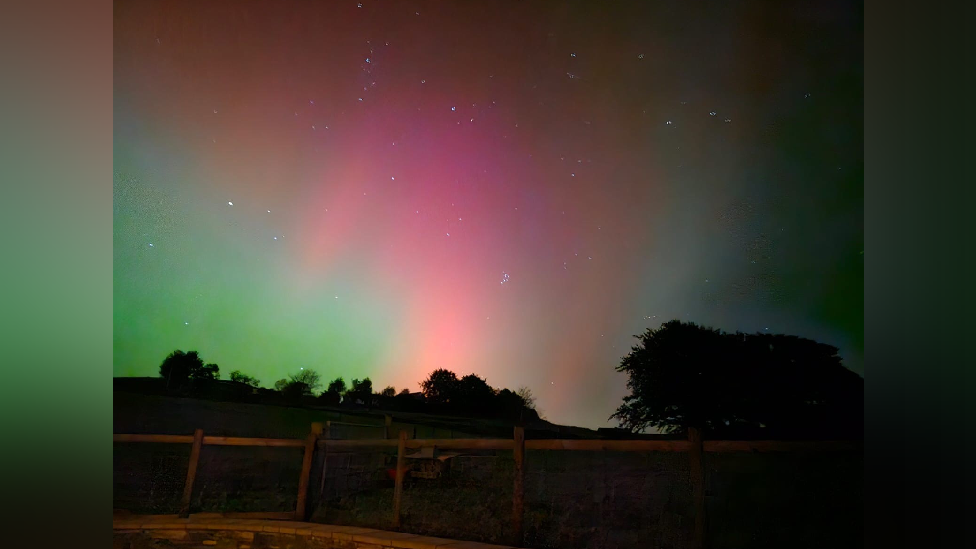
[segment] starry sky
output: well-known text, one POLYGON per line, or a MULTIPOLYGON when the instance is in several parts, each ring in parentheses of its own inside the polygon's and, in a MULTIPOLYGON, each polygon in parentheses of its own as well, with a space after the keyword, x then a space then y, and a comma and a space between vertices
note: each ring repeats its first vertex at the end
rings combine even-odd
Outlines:
POLYGON ((552 422, 601 428, 626 393, 626 377, 613 370, 639 333, 674 317, 732 331, 789 333, 836 345, 849 369, 863 373, 862 7, 853 2, 393 2, 347 0, 323 2, 122 1, 114 3, 114 375, 154 376, 163 357, 174 349, 196 350, 226 375, 237 368, 269 385, 302 367, 316 369, 326 379, 370 376, 376 385, 419 390, 418 383, 435 367, 480 375, 495 387, 531 387, 541 412, 552 422))

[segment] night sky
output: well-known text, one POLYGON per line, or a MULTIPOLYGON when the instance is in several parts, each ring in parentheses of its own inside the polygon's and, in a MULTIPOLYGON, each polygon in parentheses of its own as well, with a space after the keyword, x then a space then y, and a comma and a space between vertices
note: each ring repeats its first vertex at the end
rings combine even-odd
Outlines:
POLYGON ((675 317, 731 331, 789 333, 836 345, 849 369, 862 373, 863 343, 862 21, 860 4, 818 0, 807 2, 360 2, 116 2, 114 10, 114 375, 152 376, 173 349, 198 350, 205 361, 255 376, 267 387, 301 367, 316 369, 326 379, 370 376, 375 386, 419 389, 418 383, 435 367, 480 375, 495 387, 532 387, 544 416, 558 423, 601 427, 626 393, 625 376, 613 370, 643 330, 675 317))

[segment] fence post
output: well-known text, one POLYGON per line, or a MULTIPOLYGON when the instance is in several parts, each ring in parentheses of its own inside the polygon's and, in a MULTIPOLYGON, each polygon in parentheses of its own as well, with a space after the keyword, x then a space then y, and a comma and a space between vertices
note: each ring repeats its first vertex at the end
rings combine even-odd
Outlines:
POLYGON ((188 518, 193 486, 195 478, 201 450, 203 438, 203 429, 196 429, 194 433, 188 468, 186 476, 179 517, 184 518, 188 518))
POLYGON ((300 521, 306 521, 306 503, 310 473, 314 451, 318 437, 322 433, 323 425, 319 422, 315 422, 311 424, 311 430, 305 441, 304 453, 301 474, 299 481, 297 502, 295 514, 295 520, 300 521))
POLYGON ((403 487, 403 482, 405 474, 405 451, 406 431, 401 429, 398 436, 396 473, 395 480, 394 505, 394 526, 399 529, 401 522, 401 503, 403 487))
POLYGON ((692 549, 702 549, 704 538, 704 516, 705 512, 704 497, 704 472, 702 460, 703 456, 703 449, 701 433, 697 428, 689 428, 688 434, 689 440, 692 444, 689 454, 691 480, 693 488, 693 499, 695 507, 694 530, 692 541, 692 549))
POLYGON ((514 430, 514 447, 513 451, 514 463, 513 510, 513 515, 512 519, 513 527, 513 536, 515 545, 519 547, 523 545, 524 491, 524 457, 525 449, 524 428, 521 426, 516 426, 514 430))
POLYGON ((384 438, 389 440, 390 435, 392 420, 392 416, 387 414, 384 417, 384 438))
POLYGON ((325 444, 323 454, 323 463, 321 472, 319 496, 319 502, 323 499, 325 493, 324 492, 327 469, 327 464, 329 449, 328 441, 331 435, 331 421, 326 421, 324 433, 325 444))

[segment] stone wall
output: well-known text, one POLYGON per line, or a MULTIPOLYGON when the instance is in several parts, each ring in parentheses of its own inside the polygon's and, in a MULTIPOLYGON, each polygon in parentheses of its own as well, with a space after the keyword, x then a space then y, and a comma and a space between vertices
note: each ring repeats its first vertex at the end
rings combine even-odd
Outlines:
POLYGON ((113 518, 113 549, 158 549, 162 548, 215 549, 507 549, 501 546, 354 527, 271 520, 259 520, 195 517, 180 519, 172 515, 154 515, 150 516, 123 516, 113 518))

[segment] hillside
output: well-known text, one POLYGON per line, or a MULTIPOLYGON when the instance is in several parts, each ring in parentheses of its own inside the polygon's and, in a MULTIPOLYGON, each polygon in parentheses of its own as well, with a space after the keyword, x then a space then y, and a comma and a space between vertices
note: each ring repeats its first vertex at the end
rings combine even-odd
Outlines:
MULTIPOLYGON (((333 438, 360 438, 383 437, 384 415, 392 415, 394 432, 405 427, 415 438, 510 438, 515 423, 497 419, 458 417, 392 410, 356 408, 344 406, 334 407, 312 405, 292 406, 264 403, 209 399, 163 394, 156 378, 115 378, 113 427, 115 433, 142 433, 187 434, 200 427, 207 433, 235 436, 300 438, 306 435, 312 422, 339 422, 333 429, 333 438), (374 427, 341 425, 343 423, 369 425, 374 427)), ((601 439, 601 433, 591 429, 556 424, 541 419, 528 421, 525 425, 527 438, 601 439)), ((614 431, 614 439, 623 435, 614 431)))

